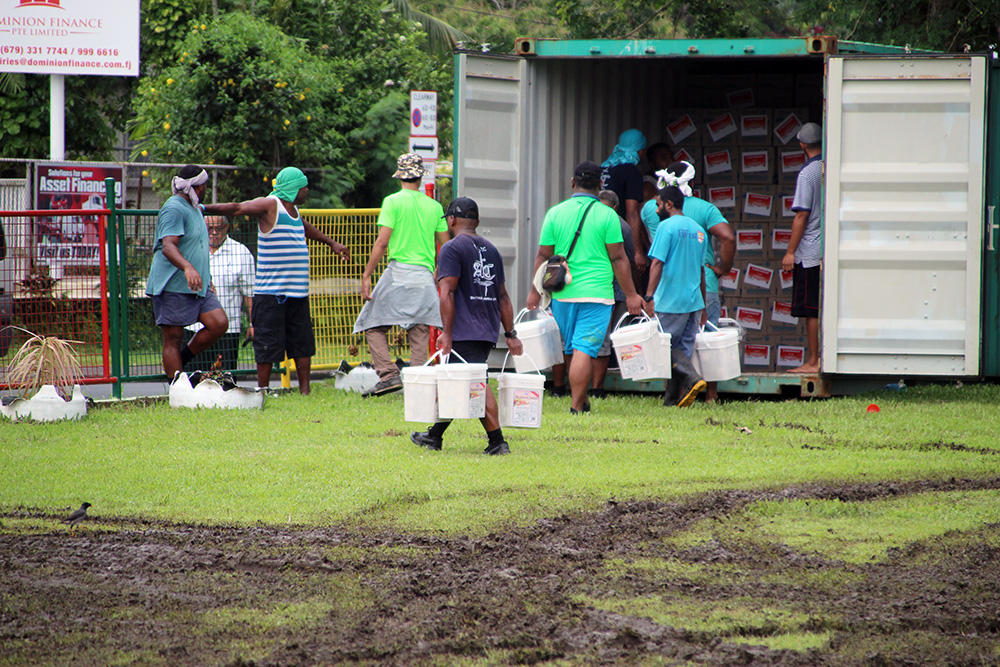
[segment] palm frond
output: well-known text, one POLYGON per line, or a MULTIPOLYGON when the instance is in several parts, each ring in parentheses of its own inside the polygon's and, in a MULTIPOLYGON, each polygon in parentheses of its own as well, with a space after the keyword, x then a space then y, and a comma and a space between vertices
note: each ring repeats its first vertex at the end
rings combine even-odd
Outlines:
POLYGON ((24 88, 26 84, 25 76, 23 73, 7 72, 0 72, 0 93, 7 94, 13 94, 18 92, 24 88))
POLYGON ((470 36, 449 24, 421 11, 414 9, 408 0, 391 0, 391 5, 404 19, 418 22, 422 25, 428 36, 428 44, 431 50, 438 51, 451 51, 455 49, 459 42, 472 40, 470 36))

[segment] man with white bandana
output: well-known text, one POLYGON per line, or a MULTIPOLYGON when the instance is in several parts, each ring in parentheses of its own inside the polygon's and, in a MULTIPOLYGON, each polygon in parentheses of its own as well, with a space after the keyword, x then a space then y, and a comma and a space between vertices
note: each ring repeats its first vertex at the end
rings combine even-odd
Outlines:
POLYGON ((345 262, 351 257, 348 248, 319 230, 301 216, 298 207, 306 200, 308 193, 308 179, 299 168, 287 167, 278 172, 271 195, 239 203, 212 204, 205 207, 206 213, 230 217, 243 215, 256 218, 258 225, 258 258, 252 310, 253 337, 259 387, 269 387, 272 365, 283 361, 286 355, 294 360, 300 393, 307 396, 310 392, 311 357, 317 352, 309 307, 309 257, 306 238, 327 244, 345 262))
POLYGON ((155 321, 161 328, 163 338, 162 365, 167 376, 172 380, 188 361, 217 341, 228 329, 228 319, 214 291, 210 291, 209 238, 200 201, 205 192, 209 175, 196 165, 186 165, 172 181, 173 194, 160 209, 157 219, 153 258, 147 280, 146 293, 152 299, 155 321), (198 321, 204 326, 186 345, 182 344, 184 327, 198 321))
MULTIPOLYGON (((657 172, 661 187, 675 185, 685 194, 684 215, 692 219, 719 242, 719 253, 717 258, 711 242, 706 243, 704 272, 706 289, 705 298, 705 308, 708 321, 714 326, 718 326, 721 308, 718 279, 729 272, 732 266, 736 249, 734 232, 726 219, 715 205, 703 199, 694 196, 689 184, 695 176, 695 168, 688 161, 678 161, 657 172)), ((646 203, 642 210, 642 219, 652 239, 661 220, 656 208, 659 204, 656 198, 646 203)), ((717 398, 717 383, 709 382, 706 391, 706 402, 714 402, 717 398)))

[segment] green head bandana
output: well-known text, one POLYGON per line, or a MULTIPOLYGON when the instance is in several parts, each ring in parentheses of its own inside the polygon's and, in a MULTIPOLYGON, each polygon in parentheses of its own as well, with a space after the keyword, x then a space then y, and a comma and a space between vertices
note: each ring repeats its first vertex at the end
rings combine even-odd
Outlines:
POLYGON ((280 200, 292 202, 296 199, 299 190, 308 185, 308 179, 300 169, 293 167, 286 167, 279 172, 275 181, 271 195, 277 195, 280 200))

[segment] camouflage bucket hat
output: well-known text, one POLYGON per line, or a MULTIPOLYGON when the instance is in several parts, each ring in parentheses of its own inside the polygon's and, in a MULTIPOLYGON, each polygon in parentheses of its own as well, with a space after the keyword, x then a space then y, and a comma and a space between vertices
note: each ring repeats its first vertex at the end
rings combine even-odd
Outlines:
POLYGON ((423 160, 419 155, 412 153, 407 153, 400 156, 398 159, 396 172, 393 174, 393 178, 405 180, 420 178, 426 173, 423 164, 423 160))

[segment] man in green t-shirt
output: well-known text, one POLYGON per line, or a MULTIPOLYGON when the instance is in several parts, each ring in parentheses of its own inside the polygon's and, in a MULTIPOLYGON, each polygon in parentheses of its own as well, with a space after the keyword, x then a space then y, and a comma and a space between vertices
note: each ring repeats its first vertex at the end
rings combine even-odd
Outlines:
POLYGON ((430 326, 442 327, 437 289, 433 275, 437 252, 436 243, 442 245, 450 239, 441 204, 420 191, 421 178, 425 172, 420 155, 408 153, 399 157, 396 171, 393 176, 401 181, 401 191, 384 198, 377 225, 379 231, 361 279, 361 294, 365 303, 354 326, 354 333, 364 332, 379 379, 375 387, 362 396, 378 396, 400 390, 402 386, 399 370, 391 359, 387 332, 393 325, 408 330, 412 365, 421 365, 427 361, 430 326), (372 291, 371 277, 388 250, 389 264, 372 291))
MULTIPOLYGON (((571 413, 590 412, 587 390, 591 383, 594 360, 598 355, 609 325, 614 302, 613 279, 616 278, 625 295, 625 302, 630 313, 639 315, 644 299, 635 291, 629 262, 624 251, 620 219, 613 209, 598 203, 598 194, 601 182, 601 166, 585 160, 576 167, 571 183, 573 194, 569 199, 549 209, 543 221, 539 245, 534 266, 534 273, 553 255, 568 256, 568 266, 572 279, 563 289, 552 293, 552 311, 563 337, 572 399, 571 413)), ((529 310, 537 309, 542 295, 532 286, 526 303, 529 310)))

